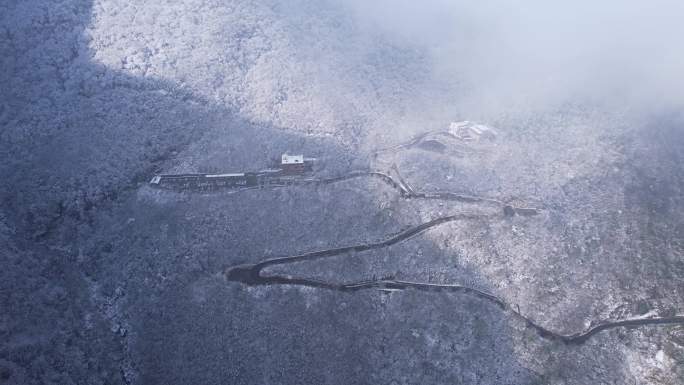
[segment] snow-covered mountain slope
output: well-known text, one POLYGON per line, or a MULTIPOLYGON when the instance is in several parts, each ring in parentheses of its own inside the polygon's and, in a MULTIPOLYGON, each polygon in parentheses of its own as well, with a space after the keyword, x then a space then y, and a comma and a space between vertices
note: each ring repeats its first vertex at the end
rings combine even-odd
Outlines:
MULTIPOLYGON (((491 24, 509 12, 549 28, 549 37, 566 36, 542 19, 518 9, 491 11, 463 3, 417 7, 407 4, 317 1, 212 1, 32 0, 0 3, 0 294, 0 363, 0 383, 141 383, 548 383, 559 384, 624 383, 675 384, 681 382, 684 353, 681 325, 602 332, 578 347, 548 341, 493 304, 455 294, 404 291, 347 293, 296 287, 247 287, 225 279, 226 268, 271 257, 377 241, 438 216, 462 213, 481 216, 475 220, 443 226, 377 253, 362 253, 288 267, 287 274, 346 282, 392 276, 398 279, 468 284, 499 296, 536 322, 561 333, 573 333, 598 321, 651 314, 674 315, 683 311, 683 121, 676 92, 668 87, 649 104, 631 96, 608 98, 625 71, 569 71, 564 62, 600 56, 595 45, 568 41, 564 51, 544 45, 538 56, 519 42, 545 40, 533 30, 511 31, 517 19, 491 24), (539 210, 539 215, 507 217, 501 207, 464 202, 406 199, 380 181, 360 179, 328 186, 206 194, 158 191, 146 184, 158 172, 225 172, 261 169, 286 150, 317 157, 320 176, 334 176, 365 168, 387 172, 395 166, 412 186, 423 191, 452 191, 539 210), (448 130, 450 121, 470 120, 495 128, 496 134, 476 141, 448 130), (400 146, 428 132, 429 145, 400 146), (617 74, 603 83, 595 81, 609 72, 617 74)), ((647 96, 659 82, 656 75, 631 82, 647 96)), ((641 74, 643 61, 636 60, 626 73, 641 74)), ((678 57, 666 47, 660 48, 663 57, 678 57)), ((666 30, 672 21, 667 17, 656 30, 666 30)), ((665 75, 674 58, 660 65, 665 75)), ((614 42, 609 33, 600 44, 614 42)))

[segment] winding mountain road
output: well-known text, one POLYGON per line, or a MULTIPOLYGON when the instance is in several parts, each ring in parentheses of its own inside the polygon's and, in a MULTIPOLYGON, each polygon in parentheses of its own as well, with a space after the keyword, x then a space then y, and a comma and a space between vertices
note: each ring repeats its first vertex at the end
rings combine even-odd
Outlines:
POLYGON ((684 316, 637 318, 618 320, 602 320, 585 330, 572 334, 565 335, 548 329, 523 314, 503 299, 493 294, 475 288, 454 284, 438 284, 387 279, 339 283, 309 278, 294 277, 281 275, 264 275, 263 271, 267 267, 328 258, 350 253, 354 253, 385 248, 407 240, 437 226, 451 222, 496 217, 492 215, 470 214, 458 214, 438 218, 412 227, 382 241, 354 245, 315 251, 302 254, 269 259, 253 264, 229 267, 224 273, 227 280, 250 285, 292 285, 349 292, 371 289, 402 290, 415 290, 431 292, 443 292, 460 293, 473 296, 493 303, 503 310, 524 321, 528 327, 533 328, 541 337, 569 344, 582 344, 599 332, 613 328, 670 324, 684 324, 684 316))

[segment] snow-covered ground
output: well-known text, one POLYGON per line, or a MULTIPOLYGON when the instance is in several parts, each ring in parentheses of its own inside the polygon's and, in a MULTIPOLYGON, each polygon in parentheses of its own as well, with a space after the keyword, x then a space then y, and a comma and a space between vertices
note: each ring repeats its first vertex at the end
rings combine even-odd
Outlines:
POLYGON ((496 294, 545 327, 567 334, 581 330, 597 320, 680 314, 684 311, 684 157, 684 113, 677 41, 679 5, 666 1, 645 10, 631 1, 614 13, 608 2, 585 15, 585 4, 557 9, 535 0, 526 8, 492 2, 490 7, 433 1, 419 7, 408 2, 258 1, 210 1, 35 0, 2 2, 0 12, 0 309, 0 384, 110 383, 397 383, 578 384, 601 383, 677 384, 684 381, 684 343, 682 326, 617 329, 598 334, 582 346, 565 346, 545 340, 493 305, 471 298, 448 294, 408 292, 341 293, 290 287, 247 288, 223 279, 224 268, 276 256, 376 240, 435 217, 458 212, 491 214, 497 211, 483 205, 404 199, 382 182, 360 179, 331 186, 207 194, 155 191, 146 184, 157 172, 231 172, 260 169, 286 151, 319 158, 321 175, 339 175, 353 170, 398 168, 415 189, 480 195, 542 210, 538 216, 484 219, 442 226, 388 250, 288 267, 287 274, 351 281, 393 275, 407 279, 472 285, 496 294), (427 136, 429 144, 382 152, 427 132, 450 132, 450 136, 427 136), (482 137, 467 139, 459 122, 468 120, 482 137), (636 19, 649 27, 637 35, 629 25, 636 19))

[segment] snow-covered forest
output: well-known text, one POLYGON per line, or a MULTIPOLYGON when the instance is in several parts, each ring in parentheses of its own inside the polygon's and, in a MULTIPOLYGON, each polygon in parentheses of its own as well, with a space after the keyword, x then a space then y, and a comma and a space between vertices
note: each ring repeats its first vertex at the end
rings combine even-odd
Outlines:
POLYGON ((285 275, 348 282, 386 277, 432 283, 464 284, 496 295, 548 329, 571 335, 604 320, 684 315, 684 96, 683 3, 668 0, 549 3, 545 1, 453 1, 175 0, 134 2, 118 0, 12 0, 0 2, 0 384, 377 383, 587 384, 592 383, 680 384, 684 379, 684 328, 680 325, 611 329, 577 346, 544 340, 505 311, 476 298, 448 293, 362 291, 349 293, 289 285, 255 287, 228 281, 223 273, 229 267, 275 257, 374 241, 447 214, 482 215, 472 222, 444 225, 386 250, 272 269, 285 275), (156 190, 147 183, 155 174, 254 171, 287 151, 317 158, 316 176, 333 177, 360 170, 398 170, 419 191, 451 191, 538 210, 539 215, 506 217, 501 210, 477 203, 406 199, 378 181, 359 179, 332 186, 293 186, 284 189, 204 193, 156 190), (400 146, 427 133, 447 131, 450 123, 469 120, 494 128, 492 138, 473 141, 430 139, 431 146, 400 146))

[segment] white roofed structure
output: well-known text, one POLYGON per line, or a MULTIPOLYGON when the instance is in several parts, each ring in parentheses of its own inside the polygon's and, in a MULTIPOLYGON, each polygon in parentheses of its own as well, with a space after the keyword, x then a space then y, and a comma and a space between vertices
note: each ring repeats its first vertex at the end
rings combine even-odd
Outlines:
POLYGON ((460 139, 468 141, 478 141, 482 138, 494 139, 496 136, 496 131, 489 126, 468 121, 464 121, 460 122, 451 122, 449 126, 449 132, 454 136, 460 139))
POLYGON ((281 163, 284 165, 293 164, 303 164, 304 162, 304 156, 302 155, 293 155, 283 154, 281 163))

